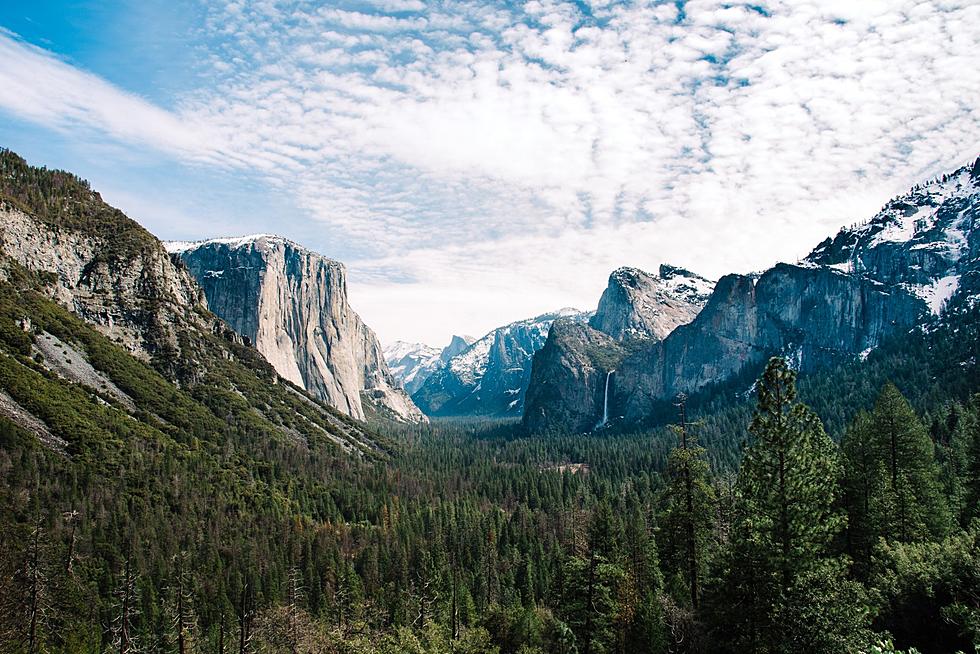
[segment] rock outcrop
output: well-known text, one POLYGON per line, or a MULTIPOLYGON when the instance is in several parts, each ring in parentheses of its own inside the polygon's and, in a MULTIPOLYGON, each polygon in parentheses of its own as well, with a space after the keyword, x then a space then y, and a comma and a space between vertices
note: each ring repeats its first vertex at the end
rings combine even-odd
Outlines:
MULTIPOLYGON (((550 427, 577 432, 589 431, 597 426, 602 414, 607 374, 616 370, 626 353, 625 347, 608 335, 586 324, 563 319, 553 323, 545 344, 533 359, 531 381, 526 393, 524 422, 533 432, 545 431, 550 427)), ((614 376, 610 380, 610 391, 614 392, 617 381, 614 376)))
POLYGON ((523 421, 532 430, 584 431, 591 428, 603 411, 597 388, 606 371, 613 368, 610 413, 629 424, 642 423, 656 403, 727 380, 777 354, 788 356, 797 369, 806 372, 865 355, 891 336, 940 316, 948 306, 980 300, 980 161, 920 186, 889 202, 873 219, 821 243, 807 258, 795 265, 781 263, 757 276, 729 275, 719 280, 703 309, 689 322, 669 319, 678 313, 667 304, 648 300, 658 292, 652 276, 622 270, 614 272, 592 324, 611 336, 611 342, 579 328, 574 335, 558 329, 536 358, 523 421), (666 321, 658 324, 650 305, 667 307, 666 321), (597 356, 609 360, 605 367, 597 363, 597 356))
POLYGON ((679 325, 688 323, 694 318, 707 301, 714 283, 683 269, 664 264, 660 266, 659 277, 638 269, 626 267, 618 269, 610 275, 608 285, 601 297, 595 314, 588 322, 591 327, 619 341, 634 338, 662 340, 679 325))
POLYGON ((523 412, 525 393, 531 374, 531 361, 534 354, 544 345, 553 322, 560 318, 584 322, 589 316, 574 309, 563 309, 559 311, 512 323, 496 329, 474 342, 432 374, 412 397, 418 406, 429 416, 520 416, 523 412))
MULTIPOLYGON (((160 243, 135 223, 115 211, 116 230, 81 230, 70 224, 53 224, 34 213, 28 213, 9 200, 0 199, 0 250, 29 270, 49 275, 50 283, 48 289, 52 297, 146 362, 154 357, 173 359, 179 357, 181 345, 178 334, 182 326, 190 325, 208 331, 217 329, 217 322, 208 312, 204 294, 187 271, 173 263, 160 243), (125 249, 118 247, 119 227, 130 230, 142 238, 125 249)), ((101 203, 101 199, 93 191, 89 201, 101 203)))
MULTIPOLYGON (((174 260, 159 240, 120 211, 106 204, 87 182, 67 172, 33 167, 14 153, 0 148, 0 283, 8 294, 15 289, 17 302, 5 306, 30 341, 30 366, 18 361, 28 375, 43 367, 48 375, 87 389, 94 404, 115 407, 149 430, 189 438, 197 429, 206 428, 217 446, 225 436, 278 439, 300 448, 319 447, 327 441, 356 456, 382 450, 358 422, 282 380, 270 364, 208 308, 204 292, 185 266, 174 260), (229 429, 226 433, 203 424, 212 418, 229 429)), ((46 431, 39 415, 28 412, 52 399, 33 386, 13 385, 0 390, 0 412, 40 438, 43 444, 60 451, 65 442, 53 437, 77 432, 71 425, 53 425, 46 431)))
POLYGON ((378 340, 348 303, 345 266, 280 237, 259 235, 250 237, 212 240, 194 243, 168 243, 170 252, 181 259, 204 290, 209 307, 237 332, 247 338, 274 367, 280 375, 348 415, 360 419, 373 415, 404 421, 420 421, 424 417, 405 392, 398 387, 387 366, 378 340))

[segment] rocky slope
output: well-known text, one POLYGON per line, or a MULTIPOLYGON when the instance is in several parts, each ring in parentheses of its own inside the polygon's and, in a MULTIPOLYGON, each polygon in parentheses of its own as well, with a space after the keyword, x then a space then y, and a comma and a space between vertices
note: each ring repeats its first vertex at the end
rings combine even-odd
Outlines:
POLYGON ((888 203, 874 218, 857 228, 847 229, 822 243, 798 265, 779 264, 757 276, 729 275, 720 279, 705 306, 690 323, 678 326, 660 340, 653 336, 630 343, 628 336, 640 331, 633 306, 642 304, 635 295, 617 305, 613 317, 597 322, 615 335, 616 348, 592 335, 558 336, 536 358, 523 421, 532 430, 582 431, 592 429, 602 412, 601 398, 596 391, 608 370, 613 370, 610 401, 612 415, 628 423, 642 423, 652 406, 682 392, 691 393, 761 364, 772 354, 788 355, 803 373, 849 358, 864 356, 886 339, 940 314, 952 302, 975 302, 980 295, 980 238, 976 228, 980 206, 980 161, 918 187, 888 203), (605 361, 605 366, 596 364, 596 351, 605 361))
POLYGON ((901 287, 921 299, 933 315, 939 315, 949 301, 957 297, 975 296, 980 290, 980 282, 977 278, 980 254, 980 232, 976 229, 980 213, 980 158, 974 164, 915 187, 908 193, 892 200, 872 219, 859 227, 842 230, 816 247, 804 261, 804 265, 832 268, 882 284, 901 287))
MULTIPOLYGON (((91 229, 65 221, 47 220, 43 212, 16 198, 16 190, 0 188, 0 250, 29 270, 47 275, 52 297, 145 361, 154 357, 172 359, 180 355, 179 330, 185 326, 211 331, 219 328, 218 323, 208 312, 204 294, 187 271, 173 264, 159 242, 122 214, 106 210, 109 229, 91 229)), ((99 194, 78 187, 76 194, 89 194, 73 199, 77 204, 102 208, 99 194)), ((4 157, 8 160, 15 155, 8 153, 4 157)), ((91 220, 98 222, 98 213, 91 220)))
POLYGON ((350 416, 360 419, 373 415, 413 422, 425 419, 405 392, 398 387, 387 366, 378 339, 348 304, 345 266, 280 237, 267 235, 211 240, 195 243, 168 243, 168 250, 179 257, 204 290, 210 308, 238 333, 246 337, 283 377, 350 416))
POLYGON ((440 350, 422 343, 412 343, 397 341, 383 348, 384 357, 394 378, 403 389, 411 395, 419 389, 433 372, 444 366, 450 359, 465 350, 475 339, 470 337, 453 335, 450 344, 440 350))
POLYGON ((34 435, 52 434, 57 440, 42 438, 71 454, 96 430, 129 433, 132 428, 160 438, 214 440, 233 435, 257 444, 271 439, 302 448, 328 442, 350 452, 373 453, 379 448, 361 425, 283 381, 263 358, 208 309, 205 294, 185 268, 173 261, 159 240, 119 211, 106 204, 86 182, 68 173, 32 167, 14 153, 0 149, 0 346, 2 414, 34 435))
POLYGON ((544 344, 552 323, 559 318, 583 321, 589 316, 573 309, 563 310, 512 323, 496 329, 474 342, 432 374, 412 397, 423 412, 431 416, 520 416, 523 409, 525 392, 530 378, 532 357, 544 344))

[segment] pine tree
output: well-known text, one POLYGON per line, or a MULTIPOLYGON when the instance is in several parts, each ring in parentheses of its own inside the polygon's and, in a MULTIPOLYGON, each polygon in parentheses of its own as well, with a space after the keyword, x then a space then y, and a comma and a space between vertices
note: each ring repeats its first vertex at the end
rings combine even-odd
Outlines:
POLYGON ((872 551, 878 536, 884 476, 883 463, 877 455, 870 414, 862 412, 855 419, 846 432, 841 444, 844 461, 844 475, 842 487, 842 501, 848 516, 845 548, 855 563, 855 572, 859 578, 865 578, 870 563, 872 551))
POLYGON ((942 496, 939 470, 935 455, 935 449, 927 431, 905 398, 895 386, 889 382, 878 397, 869 425, 874 451, 883 468, 883 487, 878 508, 881 516, 880 525, 870 527, 872 536, 900 542, 911 542, 942 537, 948 530, 950 522, 949 510, 942 496))
POLYGON ((794 575, 824 555, 831 540, 844 524, 842 517, 834 505, 840 471, 836 446, 826 434, 819 419, 808 406, 796 402, 795 373, 782 358, 773 358, 758 383, 758 405, 749 429, 754 441, 745 454, 738 478, 738 488, 750 525, 751 538, 764 551, 768 569, 777 575, 779 584, 784 588, 789 587, 794 575))
POLYGON ((714 490, 709 481, 706 451, 698 445, 695 435, 689 431, 686 420, 685 405, 686 398, 682 396, 679 401, 681 422, 673 428, 678 437, 678 446, 673 449, 668 460, 667 474, 669 481, 663 495, 664 506, 661 531, 664 543, 666 570, 682 572, 691 609, 697 610, 700 600, 701 582, 707 567, 708 551, 715 509, 714 490))
MULTIPOLYGON (((813 613, 807 587, 824 587, 844 580, 839 567, 830 582, 824 569, 830 555, 830 542, 843 526, 843 518, 834 506, 840 470, 836 448, 812 410, 796 401, 795 374, 782 358, 771 359, 757 385, 758 402, 749 430, 754 440, 746 450, 736 484, 737 512, 723 585, 711 602, 716 619, 724 613, 721 646, 756 652, 800 652, 800 643, 810 631, 805 618, 813 613)), ((847 633, 836 634, 830 642, 846 641, 856 636, 848 624, 847 633)), ((835 651, 830 649, 813 649, 809 651, 835 651)))
POLYGON ((963 428, 965 442, 963 446, 966 453, 963 484, 965 497, 964 502, 964 514, 963 522, 967 524, 974 518, 980 518, 980 394, 972 398, 968 410, 968 422, 963 428))

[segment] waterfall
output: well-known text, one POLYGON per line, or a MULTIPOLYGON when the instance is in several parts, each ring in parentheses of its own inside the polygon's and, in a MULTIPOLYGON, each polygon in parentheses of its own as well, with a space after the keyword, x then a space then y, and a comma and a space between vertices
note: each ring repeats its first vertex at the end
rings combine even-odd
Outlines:
POLYGON ((602 419, 598 422, 595 428, 596 429, 602 428, 608 424, 609 417, 608 412, 609 388, 610 379, 615 370, 611 370, 607 372, 605 383, 602 419))

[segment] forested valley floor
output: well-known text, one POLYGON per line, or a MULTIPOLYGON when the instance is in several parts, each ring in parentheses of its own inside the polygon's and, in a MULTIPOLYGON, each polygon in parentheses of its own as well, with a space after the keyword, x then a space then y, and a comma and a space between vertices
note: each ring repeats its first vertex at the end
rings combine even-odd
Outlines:
MULTIPOLYGON (((183 407, 148 407, 148 426, 117 413, 84 389, 31 366, 23 328, 4 319, 1 370, 4 392, 42 416, 65 448, 42 444, 37 435, 0 417, 0 642, 5 652, 470 652, 596 654, 619 652, 974 652, 980 642, 980 397, 976 368, 979 322, 976 310, 950 314, 944 324, 913 333, 852 364, 801 378, 778 356, 749 377, 687 399, 685 418, 667 402, 657 425, 638 433, 618 428, 591 435, 527 435, 511 422, 439 422, 418 428, 374 426, 382 448, 351 455, 327 442, 289 442, 266 438, 262 428, 210 397, 174 395, 183 407), (181 411, 207 411, 206 429, 181 428, 181 411)), ((51 303, 38 299, 31 314, 65 337, 103 348, 110 363, 112 347, 51 303)), ((129 362, 120 382, 134 398, 157 378, 129 362)), ((5 286, 4 306, 26 302, 5 286)))

